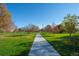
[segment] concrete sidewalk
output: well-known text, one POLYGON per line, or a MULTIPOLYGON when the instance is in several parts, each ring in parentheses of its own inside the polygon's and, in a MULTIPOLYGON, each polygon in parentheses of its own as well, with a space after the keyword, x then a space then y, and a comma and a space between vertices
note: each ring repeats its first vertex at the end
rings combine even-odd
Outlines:
POLYGON ((31 51, 30 50, 29 56, 60 56, 60 55, 48 42, 39 34, 37 34, 32 46, 31 51))

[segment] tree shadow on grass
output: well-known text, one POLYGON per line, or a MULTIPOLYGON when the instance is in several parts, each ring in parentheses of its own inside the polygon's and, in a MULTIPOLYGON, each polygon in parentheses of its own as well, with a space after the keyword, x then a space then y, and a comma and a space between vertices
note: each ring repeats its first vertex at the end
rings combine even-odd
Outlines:
POLYGON ((50 41, 51 45, 53 45, 58 51, 61 55, 69 56, 70 54, 72 56, 77 55, 75 56, 79 55, 79 37, 77 35, 76 37, 74 36, 71 37, 71 40, 69 40, 69 36, 65 36, 61 37, 57 37, 56 39, 62 39, 60 40, 56 41, 58 40, 54 41, 50 41))
POLYGON ((7 36, 5 37, 16 37, 27 36, 25 35, 9 35, 7 36))

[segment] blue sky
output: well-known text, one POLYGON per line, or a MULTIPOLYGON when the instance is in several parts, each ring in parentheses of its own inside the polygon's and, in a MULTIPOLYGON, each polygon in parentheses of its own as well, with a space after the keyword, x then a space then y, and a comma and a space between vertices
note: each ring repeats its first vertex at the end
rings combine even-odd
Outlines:
POLYGON ((33 3, 22 3, 24 4, 20 3, 15 3, 17 4, 13 3, 14 4, 9 3, 11 4, 7 4, 7 7, 9 11, 10 11, 12 15, 12 19, 17 27, 23 27, 29 24, 33 24, 38 26, 41 27, 42 27, 42 23, 45 27, 45 25, 55 23, 56 24, 60 24, 64 19, 63 20, 64 16, 65 16, 70 13, 70 14, 74 14, 79 15, 79 4, 67 4, 69 3, 65 4, 60 4, 50 3, 52 4, 48 3, 50 4, 44 3, 35 3, 37 4, 33 3))

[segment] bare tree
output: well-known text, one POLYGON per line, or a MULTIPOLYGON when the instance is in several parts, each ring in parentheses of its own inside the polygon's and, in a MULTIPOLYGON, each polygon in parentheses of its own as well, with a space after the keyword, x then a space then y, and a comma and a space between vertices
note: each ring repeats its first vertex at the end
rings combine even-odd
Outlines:
POLYGON ((26 32, 38 32, 39 31, 39 27, 35 25, 29 24, 29 25, 22 28, 20 29, 26 32))
POLYGON ((52 26, 50 25, 48 25, 44 27, 43 30, 43 31, 48 32, 52 32, 52 26))

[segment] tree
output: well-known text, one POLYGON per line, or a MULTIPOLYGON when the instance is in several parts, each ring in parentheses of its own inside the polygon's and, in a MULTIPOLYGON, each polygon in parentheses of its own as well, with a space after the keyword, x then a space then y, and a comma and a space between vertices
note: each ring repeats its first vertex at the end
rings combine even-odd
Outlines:
POLYGON ((70 38, 72 36, 70 35, 76 31, 76 29, 78 23, 77 22, 79 21, 77 21, 79 17, 75 15, 71 15, 69 14, 65 17, 64 18, 63 27, 66 32, 69 33, 70 37, 69 35, 70 38))
POLYGON ((52 26, 50 25, 48 25, 44 27, 43 30, 43 31, 48 32, 52 32, 52 26))
POLYGON ((15 30, 15 26, 11 18, 11 14, 10 13, 6 7, 6 5, 1 3, 0 4, 0 30, 4 32, 13 32, 15 30))
POLYGON ((61 24, 57 25, 52 28, 52 32, 55 33, 62 33, 64 31, 61 24))

